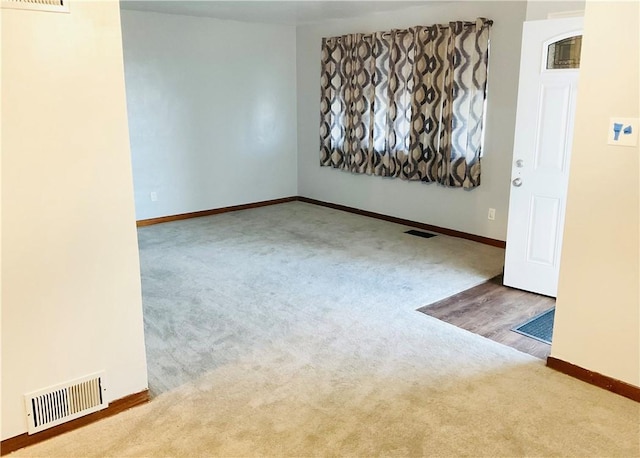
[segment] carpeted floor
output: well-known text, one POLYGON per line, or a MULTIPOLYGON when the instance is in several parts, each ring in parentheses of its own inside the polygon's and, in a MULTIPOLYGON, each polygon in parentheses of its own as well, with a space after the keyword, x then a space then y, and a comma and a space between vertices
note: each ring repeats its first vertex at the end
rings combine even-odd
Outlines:
POLYGON ((443 236, 426 239, 405 234, 406 227, 297 202, 144 228, 139 231, 150 389, 157 396, 151 403, 18 452, 18 456, 399 456, 639 456, 640 405, 547 369, 541 361, 415 311, 419 307, 468 288, 496 275, 502 268, 503 250, 443 236))
MULTIPOLYGON (((406 227, 313 205, 295 202, 287 204, 144 228, 139 229, 146 341, 151 390, 153 395, 170 390, 282 338, 298 335, 303 339, 318 334, 329 342, 349 332, 349 326, 366 324, 377 331, 399 315, 417 318, 416 308, 473 286, 502 271, 503 250, 459 239, 442 236, 426 239, 405 234, 406 227)), ((395 337, 382 334, 369 337, 375 344, 384 346, 395 337)))

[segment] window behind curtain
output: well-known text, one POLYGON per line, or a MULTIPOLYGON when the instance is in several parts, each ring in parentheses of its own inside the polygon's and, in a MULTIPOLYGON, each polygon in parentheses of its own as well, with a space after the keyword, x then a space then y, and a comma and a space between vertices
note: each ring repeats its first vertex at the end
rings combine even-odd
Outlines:
POLYGON ((447 25, 417 26, 409 29, 369 34, 353 34, 323 39, 321 68, 321 165, 362 173, 439 183, 446 186, 472 188, 479 185, 488 67, 489 29, 493 22, 480 18, 474 22, 452 22, 447 25))

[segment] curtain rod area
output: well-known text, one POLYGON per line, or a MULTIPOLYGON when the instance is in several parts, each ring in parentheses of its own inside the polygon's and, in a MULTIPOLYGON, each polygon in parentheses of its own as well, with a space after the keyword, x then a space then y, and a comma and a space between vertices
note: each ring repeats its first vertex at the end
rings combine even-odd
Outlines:
MULTIPOLYGON (((437 27, 441 30, 445 30, 450 28, 450 26, 445 24, 435 24, 428 26, 424 26, 420 25, 414 26, 404 29, 393 29, 392 31, 376 32, 365 33, 362 35, 374 35, 380 32, 382 36, 387 36, 393 33, 408 33, 410 29, 417 27, 423 27, 428 28, 437 27)), ((475 21, 450 21, 453 22, 463 22, 463 26, 466 27, 477 25, 475 21)), ((484 20, 483 26, 492 26, 495 22, 492 20, 484 20)), ((340 40, 342 36, 326 37, 325 40, 340 40)))

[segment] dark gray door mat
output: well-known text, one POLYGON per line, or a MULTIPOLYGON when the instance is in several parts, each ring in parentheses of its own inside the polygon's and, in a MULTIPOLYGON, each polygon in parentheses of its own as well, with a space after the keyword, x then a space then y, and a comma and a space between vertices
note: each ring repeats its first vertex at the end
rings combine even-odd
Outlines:
POLYGON ((555 312, 555 307, 554 307, 534 317, 514 328, 511 330, 526 336, 548 344, 551 344, 553 332, 553 328, 555 312))

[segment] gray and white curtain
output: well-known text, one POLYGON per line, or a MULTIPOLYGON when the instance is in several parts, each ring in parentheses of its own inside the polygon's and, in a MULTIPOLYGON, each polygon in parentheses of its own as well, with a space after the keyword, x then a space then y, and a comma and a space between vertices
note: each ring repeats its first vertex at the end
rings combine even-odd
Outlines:
POLYGON ((409 29, 369 34, 353 34, 322 39, 321 86, 321 165, 359 173, 439 183, 445 186, 471 188, 480 185, 480 168, 488 69, 489 30, 492 22, 479 17, 475 22, 451 22, 447 25, 417 26, 409 29))

